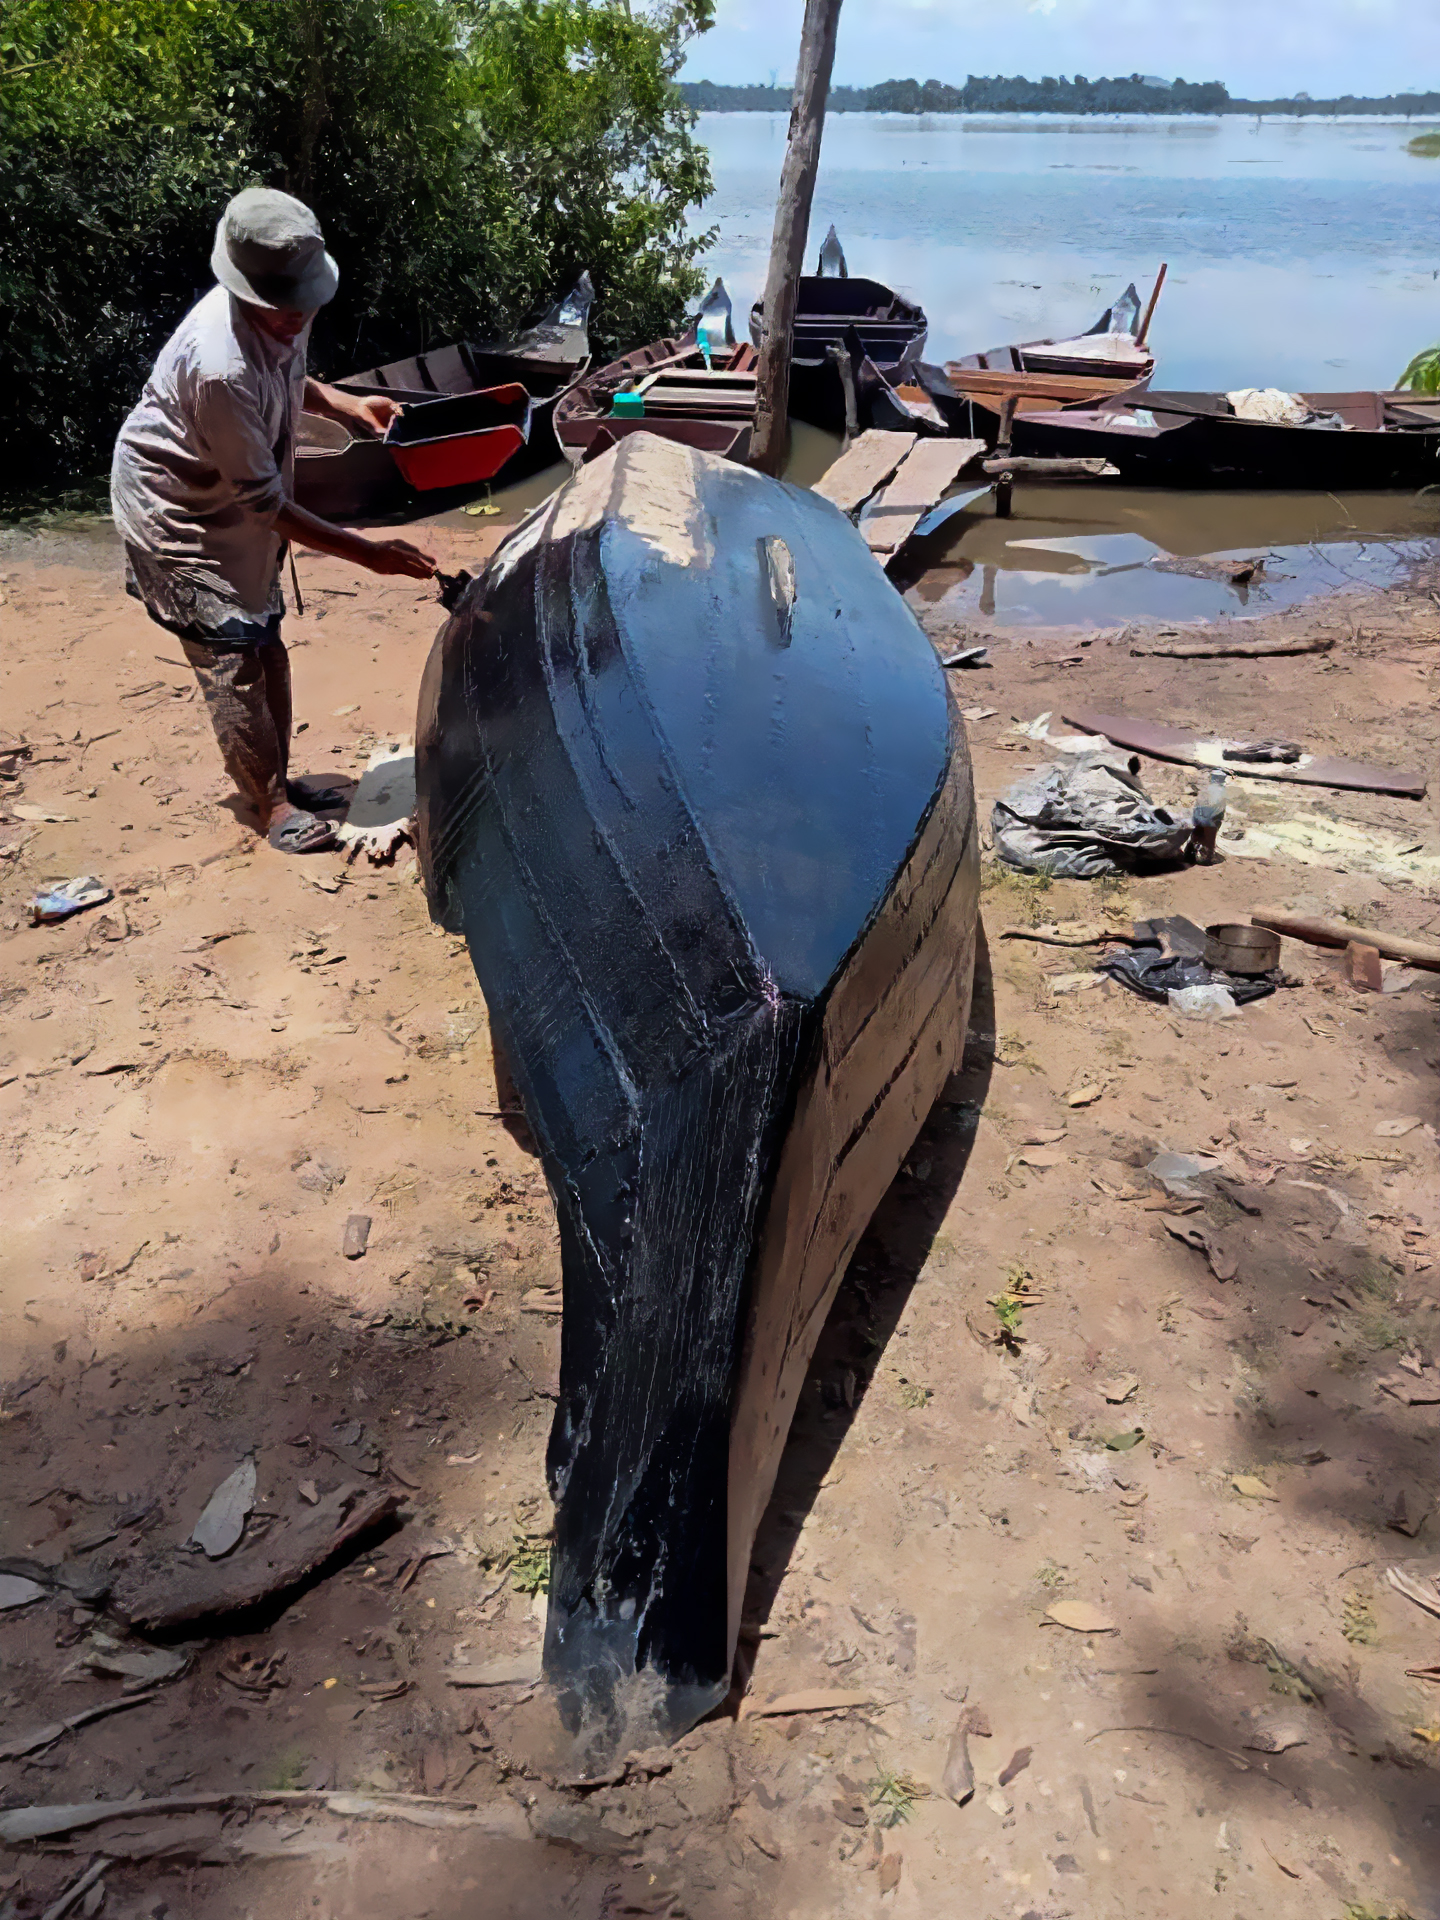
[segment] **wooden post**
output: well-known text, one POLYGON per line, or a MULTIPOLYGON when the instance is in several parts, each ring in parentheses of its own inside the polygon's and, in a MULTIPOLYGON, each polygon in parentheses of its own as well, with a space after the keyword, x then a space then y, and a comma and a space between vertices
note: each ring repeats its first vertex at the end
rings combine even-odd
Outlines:
POLYGON ((1165 281, 1168 269, 1168 263, 1162 262, 1160 266, 1152 293, 1144 314, 1143 320, 1136 337, 1136 345, 1143 347, 1146 343, 1150 326, 1159 297, 1165 281))
POLYGON ((757 368, 755 421, 749 461, 754 468, 778 478, 787 454, 790 353, 799 279, 802 270, 840 12, 841 0, 806 0, 787 144, 782 168, 763 309, 765 330, 757 368))
MULTIPOLYGON (((1002 399, 996 449, 997 459, 1010 455, 1014 420, 1019 398, 1012 394, 1002 399)), ((1012 516, 1013 469, 1007 468, 998 474, 995 487, 996 517, 1008 518, 1012 516)))

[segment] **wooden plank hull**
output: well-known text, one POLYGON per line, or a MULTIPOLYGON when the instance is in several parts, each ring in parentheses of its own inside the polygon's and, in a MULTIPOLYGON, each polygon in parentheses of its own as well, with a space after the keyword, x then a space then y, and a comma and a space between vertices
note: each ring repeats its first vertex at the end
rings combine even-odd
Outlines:
POLYGON ((979 854, 965 738, 930 646, 853 529, 830 503, 650 433, 635 433, 589 464, 503 547, 438 640, 424 679, 418 734, 419 840, 433 913, 464 933, 540 1149, 559 1217, 565 1297, 559 1401, 547 1463, 557 1516, 544 1665, 568 1723, 596 1750, 680 1733, 726 1695, 752 1542, 823 1316, 861 1232, 963 1048, 974 948, 979 854), (762 557, 780 540, 793 563, 794 599, 781 617, 762 557))

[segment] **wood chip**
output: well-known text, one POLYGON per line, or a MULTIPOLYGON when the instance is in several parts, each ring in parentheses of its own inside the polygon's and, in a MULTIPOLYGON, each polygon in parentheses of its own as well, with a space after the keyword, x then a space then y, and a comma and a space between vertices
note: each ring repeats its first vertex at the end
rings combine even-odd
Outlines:
POLYGON ((342 1254, 345 1259, 354 1260, 364 1257, 371 1228, 371 1218, 357 1213, 349 1215, 345 1224, 342 1241, 342 1254))
POLYGON ((1279 1501, 1279 1495, 1258 1477, 1249 1475, 1232 1476, 1231 1483, 1234 1490, 1248 1498, 1269 1501, 1279 1501))
POLYGON ((541 1650, 537 1648, 518 1655, 500 1658, 474 1666, 451 1667, 444 1677, 450 1685, 458 1687, 487 1687, 535 1683, 541 1678, 541 1650))

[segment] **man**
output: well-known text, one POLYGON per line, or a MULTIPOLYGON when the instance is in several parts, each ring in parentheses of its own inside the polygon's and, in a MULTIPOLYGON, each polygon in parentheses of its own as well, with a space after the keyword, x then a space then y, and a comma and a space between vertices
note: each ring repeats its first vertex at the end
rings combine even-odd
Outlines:
POLYGON ((271 845, 289 853, 317 851, 334 843, 333 827, 298 803, 315 799, 287 781, 291 720, 290 665, 281 637, 281 564, 291 540, 381 573, 430 578, 438 567, 433 555, 404 539, 372 540, 323 520, 293 503, 295 421, 302 410, 324 415, 367 433, 383 433, 397 409, 392 400, 351 395, 306 377, 304 353, 314 313, 334 296, 339 276, 312 211, 287 193, 251 188, 233 198, 219 221, 211 264, 218 284, 194 307, 161 351, 143 394, 118 434, 112 470, 112 507, 127 553, 127 589, 142 601, 153 619, 178 635, 199 680, 228 773, 258 813, 271 845))

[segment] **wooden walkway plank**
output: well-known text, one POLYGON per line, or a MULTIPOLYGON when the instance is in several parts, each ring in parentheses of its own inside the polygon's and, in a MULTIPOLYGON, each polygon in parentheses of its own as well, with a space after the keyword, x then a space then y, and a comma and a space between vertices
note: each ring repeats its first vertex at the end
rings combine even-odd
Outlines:
POLYGON ((980 439, 924 439, 911 451, 884 492, 877 497, 860 525, 871 551, 883 557, 894 553, 909 537, 926 513, 937 504, 945 490, 971 461, 985 451, 986 443, 980 439))
POLYGON ((909 433, 869 429, 862 433, 830 467, 813 490, 847 513, 852 513, 892 476, 916 444, 917 435, 909 433))

